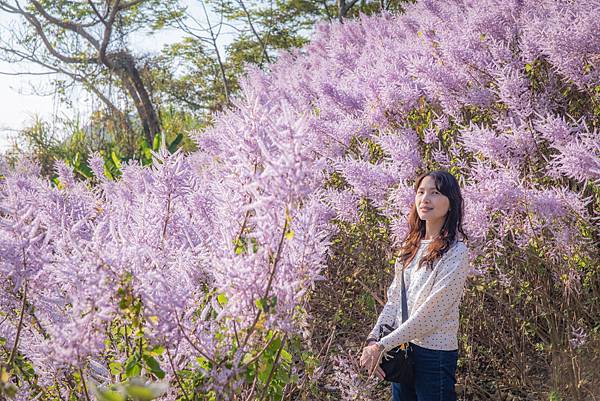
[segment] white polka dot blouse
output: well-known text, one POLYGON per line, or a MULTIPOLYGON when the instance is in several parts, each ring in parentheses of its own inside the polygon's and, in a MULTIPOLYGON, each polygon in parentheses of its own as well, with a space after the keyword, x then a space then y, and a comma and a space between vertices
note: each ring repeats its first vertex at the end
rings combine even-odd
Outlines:
POLYGON ((441 258, 434 263, 433 269, 428 268, 426 264, 416 269, 418 262, 432 240, 421 240, 419 249, 415 257, 404 273, 408 311, 408 319, 402 324, 401 287, 400 276, 402 269, 398 259, 395 266, 395 276, 387 292, 387 301, 369 337, 378 338, 379 328, 382 324, 389 324, 396 329, 378 341, 387 351, 403 343, 410 342, 425 348, 440 350, 456 350, 458 346, 459 307, 469 269, 468 249, 462 241, 455 242, 441 258))

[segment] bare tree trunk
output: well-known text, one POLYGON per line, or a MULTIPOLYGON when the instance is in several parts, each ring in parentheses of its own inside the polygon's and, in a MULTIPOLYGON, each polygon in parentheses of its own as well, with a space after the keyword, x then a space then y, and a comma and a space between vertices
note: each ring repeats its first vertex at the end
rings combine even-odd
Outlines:
POLYGON ((160 122, 152 101, 133 58, 128 52, 123 51, 116 53, 107 55, 108 67, 121 78, 126 90, 133 100, 135 106, 141 121, 145 137, 149 144, 151 144, 155 135, 160 134, 161 130, 160 122))
POLYGON ((351 0, 350 2, 346 2, 346 0, 338 0, 339 20, 342 24, 343 23, 343 19, 346 18, 348 11, 359 1, 357 0, 351 0))

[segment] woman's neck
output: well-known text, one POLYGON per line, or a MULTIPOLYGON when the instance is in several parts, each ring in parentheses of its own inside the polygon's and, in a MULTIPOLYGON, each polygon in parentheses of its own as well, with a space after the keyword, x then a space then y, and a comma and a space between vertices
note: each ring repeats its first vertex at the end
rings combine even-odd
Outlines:
POLYGON ((444 219, 439 219, 435 221, 432 221, 426 220, 426 231, 425 235, 423 239, 428 240, 436 239, 435 238, 439 235, 444 222, 444 219))

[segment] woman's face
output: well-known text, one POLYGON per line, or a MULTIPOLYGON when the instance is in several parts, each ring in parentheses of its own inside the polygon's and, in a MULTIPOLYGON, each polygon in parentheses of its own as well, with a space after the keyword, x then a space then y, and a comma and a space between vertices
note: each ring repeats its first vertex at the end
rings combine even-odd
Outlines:
POLYGON ((439 219, 444 219, 448 211, 450 205, 449 198, 447 197, 437 190, 434 179, 430 176, 426 176, 420 183, 415 196, 415 204, 420 220, 435 221, 439 219))

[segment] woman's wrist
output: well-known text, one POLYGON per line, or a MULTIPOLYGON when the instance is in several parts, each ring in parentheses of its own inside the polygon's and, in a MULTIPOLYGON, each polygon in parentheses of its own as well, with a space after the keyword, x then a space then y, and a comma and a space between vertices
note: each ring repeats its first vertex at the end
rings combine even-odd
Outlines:
POLYGON ((370 337, 365 340, 365 345, 367 346, 378 342, 378 339, 373 337, 370 337))

